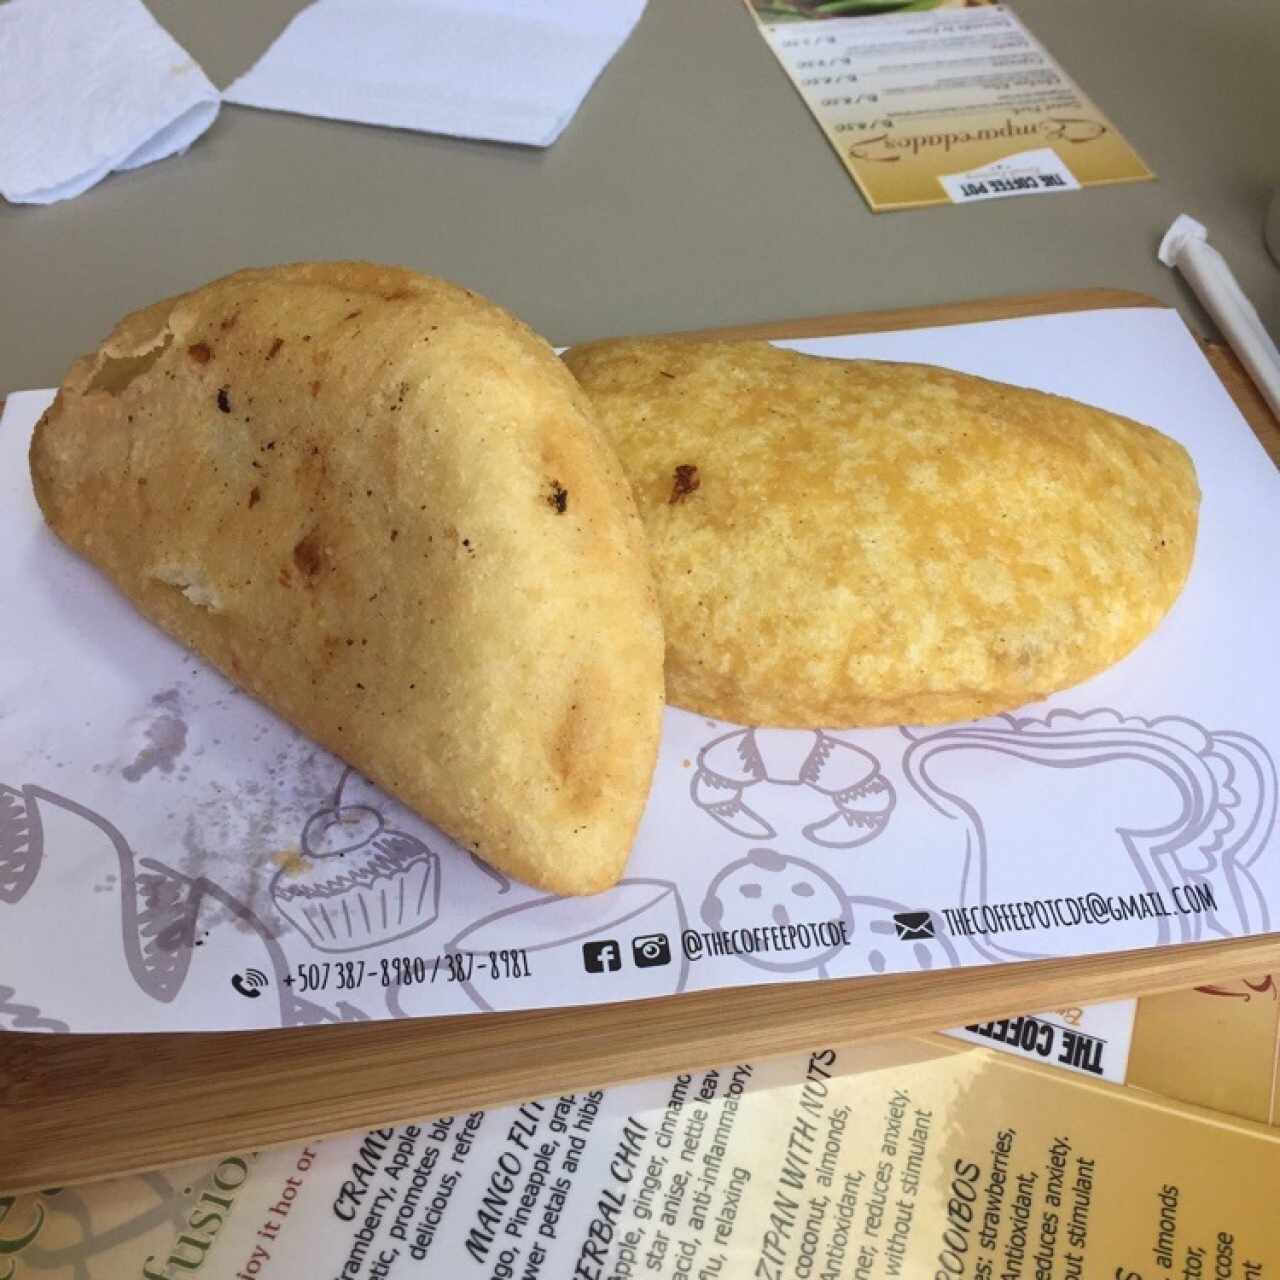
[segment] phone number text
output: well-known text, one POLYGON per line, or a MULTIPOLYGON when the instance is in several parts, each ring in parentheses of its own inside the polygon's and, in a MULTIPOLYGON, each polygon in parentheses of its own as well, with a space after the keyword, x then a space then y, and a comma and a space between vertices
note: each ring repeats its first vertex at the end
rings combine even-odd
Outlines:
POLYGON ((357 990, 367 984, 387 988, 442 982, 465 983, 475 980, 504 981, 532 977, 529 954, 521 947, 476 953, 466 952, 446 953, 430 959, 420 956, 401 955, 372 960, 324 961, 297 964, 288 981, 299 993, 357 990))

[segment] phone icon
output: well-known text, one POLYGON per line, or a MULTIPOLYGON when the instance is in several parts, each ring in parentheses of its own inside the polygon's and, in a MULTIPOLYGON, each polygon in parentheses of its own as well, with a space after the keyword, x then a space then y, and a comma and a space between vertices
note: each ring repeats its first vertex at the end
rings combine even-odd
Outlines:
POLYGON ((238 994, 247 998, 259 998, 262 989, 269 985, 266 975, 261 971, 255 968, 250 968, 245 970, 243 975, 239 973, 233 974, 230 981, 233 988, 238 994))

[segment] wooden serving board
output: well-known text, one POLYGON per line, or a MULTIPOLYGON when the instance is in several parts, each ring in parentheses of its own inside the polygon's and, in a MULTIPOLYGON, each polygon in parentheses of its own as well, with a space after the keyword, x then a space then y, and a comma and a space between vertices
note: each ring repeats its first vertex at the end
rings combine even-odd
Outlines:
MULTIPOLYGON (((13 1190, 74 1184, 206 1157, 641 1078, 812 1048, 824 1042, 905 1034, 1034 1010, 1152 993, 1280 970, 1280 933, 1250 939, 978 968, 712 991, 605 1006, 245 1032, 102 1035, 0 1034, 0 1189, 13 1190)), ((1146 295, 1116 290, 1090 289, 930 308, 848 315, 689 334, 696 337, 801 337, 922 327, 1107 307, 1161 305, 1146 295)), ((1229 351, 1211 347, 1206 353, 1273 458, 1280 462, 1280 428, 1229 351)))

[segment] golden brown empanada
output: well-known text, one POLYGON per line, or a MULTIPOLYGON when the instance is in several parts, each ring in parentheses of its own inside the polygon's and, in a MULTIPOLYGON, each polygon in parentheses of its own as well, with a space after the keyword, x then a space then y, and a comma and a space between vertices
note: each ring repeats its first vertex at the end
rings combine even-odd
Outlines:
POLYGON ((244 271, 126 317, 97 352, 77 361, 35 433, 30 459, 37 498, 55 533, 105 572, 145 614, 297 726, 494 865, 534 885, 569 894, 602 890, 619 879, 647 793, 657 747, 663 696, 661 626, 639 520, 616 459, 595 428, 587 400, 545 343, 508 313, 464 289, 408 271, 359 263, 320 263, 244 271))
POLYGON ((741 723, 807 727, 937 723, 977 717, 1026 703, 1082 681, 1120 659, 1150 633, 1173 604, 1188 574, 1195 543, 1199 494, 1192 464, 1184 448, 1151 428, 1069 400, 927 366, 817 358, 759 343, 643 339, 600 342, 573 349, 563 357, 596 406, 597 420, 623 461, 646 526, 667 633, 667 698, 678 706, 741 723))

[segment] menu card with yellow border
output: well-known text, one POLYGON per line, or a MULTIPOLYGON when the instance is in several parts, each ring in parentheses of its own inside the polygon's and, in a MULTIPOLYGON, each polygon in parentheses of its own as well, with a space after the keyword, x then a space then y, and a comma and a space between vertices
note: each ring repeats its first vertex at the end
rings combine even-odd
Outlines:
POLYGON ((1002 5, 949 0, 747 0, 766 39, 874 212, 1022 195, 1056 194, 1102 184, 1150 179, 1152 172, 1099 108, 1079 88, 1011 10, 1002 5))

